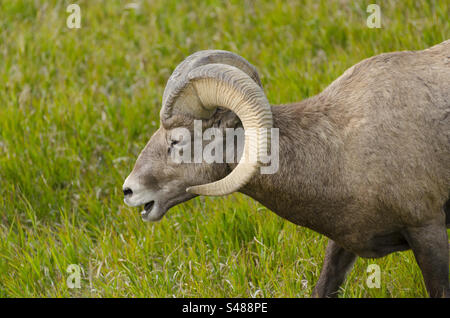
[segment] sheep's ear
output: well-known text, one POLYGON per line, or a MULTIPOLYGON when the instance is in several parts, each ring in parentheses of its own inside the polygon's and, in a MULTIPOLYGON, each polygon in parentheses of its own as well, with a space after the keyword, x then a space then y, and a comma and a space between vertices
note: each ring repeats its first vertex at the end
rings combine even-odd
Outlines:
POLYGON ((213 119, 213 127, 222 128, 235 128, 240 127, 242 126, 241 121, 237 115, 231 111, 227 109, 222 108, 218 108, 214 115, 213 116, 212 121, 213 119))

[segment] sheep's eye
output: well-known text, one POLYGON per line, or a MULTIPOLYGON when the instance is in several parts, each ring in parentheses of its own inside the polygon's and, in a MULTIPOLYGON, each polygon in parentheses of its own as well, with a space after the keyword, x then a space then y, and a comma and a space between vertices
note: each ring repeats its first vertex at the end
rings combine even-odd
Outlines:
POLYGON ((180 142, 177 140, 174 140, 170 141, 170 147, 168 147, 168 152, 170 155, 171 149, 172 149, 174 145, 178 144, 180 142))

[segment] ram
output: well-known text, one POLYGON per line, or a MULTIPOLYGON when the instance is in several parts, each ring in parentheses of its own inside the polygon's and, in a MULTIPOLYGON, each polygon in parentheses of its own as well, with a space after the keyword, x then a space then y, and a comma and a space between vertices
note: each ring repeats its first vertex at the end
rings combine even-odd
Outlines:
POLYGON ((431 297, 450 297, 449 278, 449 245, 447 232, 450 222, 450 39, 423 51, 404 51, 383 54, 366 59, 350 68, 318 95, 296 103, 271 106, 266 98, 256 69, 242 57, 231 52, 216 50, 200 51, 186 58, 173 72, 164 91, 160 116, 161 125, 140 154, 131 173, 123 184, 124 202, 130 206, 145 206, 141 217, 147 221, 159 220, 172 207, 200 195, 226 195, 237 191, 250 196, 283 218, 327 236, 329 241, 321 274, 313 291, 315 297, 335 297, 356 257, 377 258, 393 252, 411 249, 422 272, 427 290, 431 297), (203 130, 213 127, 220 130, 232 128, 257 131, 256 144, 246 137, 241 155, 236 162, 175 162, 171 154, 195 147, 195 133, 188 138, 174 138, 173 132, 180 127, 192 133, 195 120, 201 120, 203 130), (276 173, 262 174, 259 168, 265 165, 259 160, 246 160, 243 154, 267 152, 274 140, 262 137, 264 129, 278 129, 277 148, 280 167, 276 173))

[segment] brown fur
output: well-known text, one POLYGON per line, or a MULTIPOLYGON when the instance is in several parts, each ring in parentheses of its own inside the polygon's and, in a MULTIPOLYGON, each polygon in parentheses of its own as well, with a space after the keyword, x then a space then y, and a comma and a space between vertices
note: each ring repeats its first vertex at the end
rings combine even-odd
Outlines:
MULTIPOLYGON (((302 102, 272 107, 274 127, 279 128, 280 140, 280 170, 272 175, 257 175, 239 191, 252 197, 282 217, 296 224, 310 228, 330 238, 323 269, 313 295, 322 297, 335 296, 356 256, 369 257, 380 257, 396 251, 412 248, 423 273, 430 296, 449 296, 448 265, 448 241, 446 229, 450 188, 450 40, 423 51, 386 53, 367 59, 353 66, 321 93, 302 102)), ((166 157, 168 132, 176 126, 192 127, 192 119, 180 117, 163 124, 154 137, 158 142, 150 141, 144 152, 149 152, 140 160, 168 162, 163 168, 160 164, 144 165, 138 161, 133 172, 158 180, 153 186, 168 187, 169 180, 178 179, 169 196, 172 201, 178 203, 192 197, 182 197, 187 186, 215 181, 227 175, 236 165, 222 164, 171 164, 166 157)), ((241 124, 236 116, 220 108, 205 126, 236 127, 241 124)))
POLYGON ((403 52, 384 54, 365 60, 348 70, 319 95, 299 103, 273 107, 274 126, 280 128, 280 171, 273 175, 258 175, 242 190, 282 216, 296 224, 309 227, 333 239, 362 256, 381 256, 379 252, 367 250, 366 243, 371 237, 410 226, 419 226, 435 218, 442 218, 443 205, 449 197, 450 177, 450 59, 450 40, 429 50, 418 52, 403 52))

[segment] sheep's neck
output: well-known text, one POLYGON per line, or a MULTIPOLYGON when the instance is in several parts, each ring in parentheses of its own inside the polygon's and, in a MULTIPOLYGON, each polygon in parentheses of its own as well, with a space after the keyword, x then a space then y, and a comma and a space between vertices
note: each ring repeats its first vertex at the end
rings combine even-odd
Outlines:
POLYGON ((315 105, 316 100, 307 100, 299 103, 272 107, 274 127, 279 129, 279 169, 277 173, 264 175, 258 174, 240 191, 258 201, 279 215, 298 225, 306 226, 321 233, 330 235, 333 230, 331 223, 336 216, 335 211, 343 205, 348 204, 349 198, 346 194, 343 179, 343 170, 342 141, 337 123, 330 117, 332 112, 326 105, 315 105))

